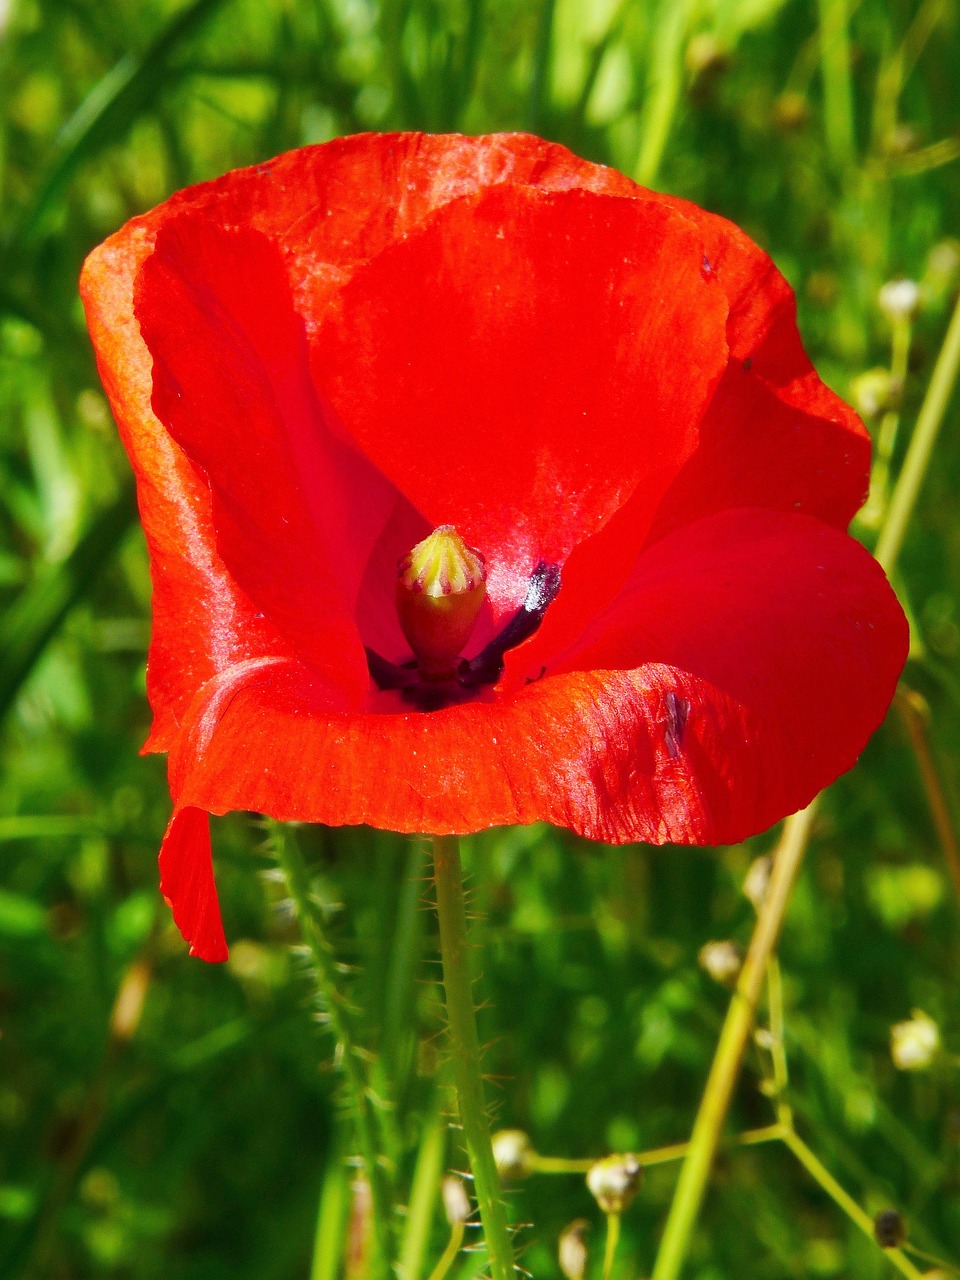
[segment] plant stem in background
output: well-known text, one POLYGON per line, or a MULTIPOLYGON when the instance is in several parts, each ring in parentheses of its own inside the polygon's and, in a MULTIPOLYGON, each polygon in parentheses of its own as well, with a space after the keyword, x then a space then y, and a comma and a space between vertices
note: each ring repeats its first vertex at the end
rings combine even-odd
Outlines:
POLYGON ((502 1192, 494 1159, 483 1094, 481 1054, 473 1000, 466 915, 458 838, 437 836, 432 840, 449 1044, 464 1141, 469 1160, 493 1280, 514 1280, 513 1253, 502 1192))
POLYGON ((960 851, 951 810, 934 755, 929 732, 929 707, 921 695, 901 684, 894 702, 900 712, 916 759, 934 826, 937 832, 946 864, 958 898, 960 900, 960 851))
POLYGON ((876 558, 890 576, 893 572, 932 454, 933 449, 960 372, 960 300, 958 300, 927 389, 905 459, 892 495, 875 551, 876 558))
POLYGON ((856 147, 849 33, 849 0, 820 0, 820 48, 824 98, 824 126, 829 153, 838 171, 847 173, 854 164, 856 147))
POLYGON ((789 897, 800 868, 817 807, 816 798, 808 807, 786 821, 774 862, 770 882, 719 1040, 690 1141, 690 1148, 683 1164, 653 1272, 653 1280, 676 1280, 685 1258, 721 1133, 747 1040, 752 1029, 770 957, 778 937, 789 897))
POLYGON ((271 849, 285 877, 291 898, 295 905, 312 964, 311 973, 337 1046, 354 1118, 359 1152, 370 1188, 372 1212, 372 1277, 376 1280, 388 1280, 393 1257, 390 1201, 379 1164, 369 1092, 342 994, 338 987, 334 958, 325 934, 321 910, 313 894, 309 871, 290 829, 278 822, 267 820, 271 849))
POLYGON ((678 105, 683 84, 683 49, 690 18, 689 0, 665 0, 659 8, 647 69, 647 85, 642 113, 640 150, 633 177, 643 186, 655 186, 666 144, 678 105))
MULTIPOLYGON (((875 1240, 874 1221, 834 1178, 810 1148, 796 1133, 793 1129, 788 1127, 783 1131, 782 1140, 791 1152, 820 1186, 870 1240, 875 1240)), ((912 1280, 921 1280, 921 1274, 900 1249, 884 1249, 884 1255, 898 1272, 912 1280)))

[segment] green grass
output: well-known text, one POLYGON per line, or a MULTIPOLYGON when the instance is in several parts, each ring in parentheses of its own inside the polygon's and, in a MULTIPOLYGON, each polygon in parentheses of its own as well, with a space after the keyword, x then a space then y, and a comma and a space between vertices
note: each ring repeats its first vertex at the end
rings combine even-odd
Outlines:
MULTIPOLYGON (((148 723, 143 676, 150 580, 123 457, 96 376, 75 293, 83 255, 125 219, 181 186, 299 145, 366 128, 535 129, 581 153, 731 217, 767 248, 797 289, 802 333, 823 375, 844 395, 865 370, 891 364, 891 328, 875 303, 882 282, 903 273, 923 282, 890 469, 898 474, 960 283, 960 145, 960 15, 955 1, 778 0, 541 1, 198 0, 183 7, 155 0, 14 0, 0 45, 0 844, 0 1276, 41 1280, 335 1280, 345 1219, 356 1100, 335 1062, 331 1028, 314 1019, 314 968, 291 950, 298 933, 274 877, 269 832, 240 815, 215 823, 218 877, 233 959, 220 969, 189 960, 157 892, 155 854, 170 809, 162 761, 137 757, 148 723), (145 995, 139 1019, 117 999, 145 995)), ((957 405, 949 407, 899 561, 897 583, 915 630, 905 683, 930 708, 926 729, 911 738, 897 712, 825 800, 781 945, 791 1100, 802 1137, 868 1212, 899 1206, 920 1248, 960 1261, 958 899, 944 856, 960 758, 960 440, 957 405), (918 1007, 938 1020, 947 1052, 932 1070, 908 1075, 891 1064, 889 1030, 918 1007), (920 768, 931 764, 946 794, 938 828, 920 768)), ((526 1130, 543 1155, 579 1158, 682 1141, 688 1136, 729 997, 697 967, 698 949, 711 938, 749 939, 753 912, 739 890, 749 863, 774 837, 719 851, 593 847, 546 828, 489 832, 465 845, 483 969, 481 1022, 500 1123, 526 1130)), ((448 1134, 435 920, 424 907, 423 853, 391 834, 300 829, 329 946, 353 970, 341 979, 357 1044, 372 1053, 373 1098, 394 1092, 396 1106, 369 1105, 389 1193, 405 1204, 418 1167, 418 1192, 391 1229, 427 1278, 447 1242, 436 1173, 463 1160, 448 1134)), ((884 1277, 894 1272, 780 1143, 722 1153, 685 1273, 697 1280, 884 1277)), ((589 1218, 593 1275, 602 1260, 603 1223, 579 1175, 537 1174, 510 1193, 531 1273, 555 1278, 557 1236, 573 1218, 589 1218)), ((652 1169, 625 1220, 613 1274, 624 1280, 649 1274, 677 1172, 668 1164, 652 1169)), ((754 1046, 732 1105, 732 1129, 768 1125, 774 1112, 758 1085, 769 1064, 754 1046)), ((464 1254, 451 1273, 466 1280, 482 1261, 464 1254)), ((872 546, 876 525, 855 529, 872 546)))

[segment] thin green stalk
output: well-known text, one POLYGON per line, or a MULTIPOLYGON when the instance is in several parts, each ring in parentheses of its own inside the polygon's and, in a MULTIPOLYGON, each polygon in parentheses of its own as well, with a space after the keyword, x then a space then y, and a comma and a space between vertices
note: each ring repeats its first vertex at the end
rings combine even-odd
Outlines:
MULTIPOLYGON (((792 1129, 786 1128, 782 1136, 783 1142, 807 1171, 829 1196, 867 1237, 875 1242, 874 1221, 836 1180, 802 1139, 792 1129)), ((884 1255, 899 1272, 910 1280, 922 1280, 922 1275, 900 1249, 883 1249, 884 1255)))
POLYGON ((683 48, 690 21, 690 0, 666 0, 660 5, 648 66, 646 91, 642 114, 641 145, 634 173, 635 180, 641 185, 651 186, 656 183, 663 156, 679 103, 683 82, 683 48))
POLYGON ((415 1168, 400 1258, 400 1280, 418 1280, 423 1271, 423 1262, 433 1220, 443 1172, 446 1143, 446 1130, 435 1107, 428 1117, 415 1168))
POLYGON ((773 1072, 774 1098, 777 1117, 780 1124, 790 1126, 793 1120, 792 1109, 786 1098, 786 1092, 789 1081, 788 1066, 784 1040, 785 1028, 783 1009, 782 976, 776 955, 771 954, 767 966, 767 1003, 769 1018, 769 1029, 772 1043, 770 1050, 773 1072))
MULTIPOLYGON (((871 472, 869 498, 860 515, 860 521, 868 527, 876 527, 882 523, 888 505, 890 477, 901 417, 899 409, 890 409, 883 415, 878 433, 873 466, 871 472)), ((893 324, 891 366, 890 372, 892 385, 902 390, 907 378, 913 326, 908 318, 896 318, 893 324)))
POLYGON ((340 1270, 349 1200, 349 1185, 341 1145, 338 1140, 333 1147, 333 1152, 325 1170, 318 1207, 310 1280, 337 1280, 340 1270))
POLYGON ((927 389, 905 459, 892 495, 875 551, 876 558, 889 576, 895 565, 931 458, 934 445, 952 396, 960 369, 960 300, 958 300, 927 389))
POLYGON ((430 1275, 429 1280, 443 1280, 453 1265, 462 1247, 465 1231, 464 1224, 458 1221, 452 1224, 450 1236, 444 1251, 430 1275))
MULTIPOLYGON (((548 1157, 537 1155, 534 1159, 532 1172, 536 1174, 586 1174, 594 1165, 595 1159, 572 1159, 560 1157, 548 1157)), ((782 1124, 776 1124, 750 1130, 724 1138, 723 1145, 733 1147, 747 1147, 779 1140, 782 1136, 782 1124)), ((690 1149, 690 1142, 683 1142, 660 1147, 637 1153, 636 1158, 644 1168, 682 1160, 690 1149)))
POLYGON ((801 865, 817 806, 816 798, 807 808, 786 820, 767 891, 719 1040, 676 1189, 653 1272, 653 1280, 676 1280, 683 1264, 704 1193, 748 1037, 752 1029, 770 956, 778 937, 789 897, 801 865))
POLYGON ((823 85, 826 141, 832 160, 840 172, 846 171, 855 161, 855 148, 854 110, 849 33, 849 0, 820 0, 820 45, 823 85))
POLYGON ((392 1260, 391 1210, 377 1153, 371 1103, 358 1049, 346 1012, 344 999, 338 987, 334 956, 324 933, 324 923, 320 909, 313 895, 309 871, 292 834, 283 824, 268 820, 272 851, 283 873, 300 921, 304 939, 310 951, 313 978, 332 1032, 338 1046, 356 1128, 359 1151, 371 1192, 373 1240, 373 1277, 384 1280, 390 1275, 392 1260))
POLYGON ((494 1159, 483 1094, 481 1055, 472 992, 467 925, 458 838, 437 836, 432 840, 449 1045, 464 1141, 469 1160, 493 1280, 513 1280, 513 1253, 502 1192, 494 1159))
POLYGON ((611 1213, 606 1215, 606 1237, 604 1258, 602 1274, 602 1280, 609 1280, 620 1236, 621 1218, 620 1213, 611 1213))

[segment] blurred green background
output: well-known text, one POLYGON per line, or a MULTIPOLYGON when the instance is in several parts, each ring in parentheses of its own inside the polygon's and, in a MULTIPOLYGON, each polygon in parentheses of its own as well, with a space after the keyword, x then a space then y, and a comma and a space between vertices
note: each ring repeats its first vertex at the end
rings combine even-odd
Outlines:
MULTIPOLYGON (((148 1280, 332 1280, 338 1273, 353 1138, 329 1032, 316 1013, 283 887, 271 873, 274 836, 243 815, 215 822, 218 883, 233 957, 221 968, 189 959, 157 891, 155 857, 169 808, 162 760, 137 758, 149 721, 143 686, 151 590, 125 462, 97 380, 75 289, 83 255, 124 220, 180 187, 289 148, 364 129, 530 129, 734 219, 769 251, 797 289, 802 333, 824 377, 869 414, 895 476, 945 330, 960 268, 960 14, 956 3, 877 0, 536 0, 198 0, 185 6, 154 0, 0 0, 0 1017, 0 1276, 148 1280), (922 284, 916 319, 892 325, 876 301, 883 282, 903 274, 922 284)), ((790 1091, 800 1132, 869 1212, 899 1206, 919 1247, 960 1260, 960 1144, 957 853, 951 827, 960 736, 960 421, 950 409, 896 577, 914 629, 905 700, 824 804, 782 944, 790 1091), (919 1008, 937 1021, 944 1048, 925 1070, 898 1071, 890 1056, 890 1028, 919 1008)), ((679 1141, 688 1134, 729 994, 697 965, 708 939, 748 939, 754 913, 740 890, 747 867, 774 837, 719 851, 592 847, 545 828, 488 833, 467 843, 498 1123, 525 1129, 543 1154, 582 1157, 679 1141)), ((464 1158, 443 1148, 445 1096, 435 936, 423 852, 388 834, 303 829, 295 835, 314 872, 358 1040, 375 1052, 374 1085, 392 1075, 398 1104, 378 1117, 403 1204, 419 1158, 427 1276, 449 1234, 435 1196, 440 1169, 464 1158)), ((779 1145, 725 1154, 716 1172, 688 1271, 700 1279, 888 1276, 889 1265, 779 1145)), ((556 1240, 572 1218, 589 1218, 597 1276, 603 1223, 580 1177, 537 1175, 510 1193, 529 1271, 557 1277, 556 1240)), ((616 1276, 648 1274, 676 1169, 654 1169, 627 1216, 616 1276)), ((754 1049, 737 1092, 731 1126, 768 1124, 764 1055, 754 1049)), ((883 498, 882 476, 858 533, 872 546, 883 498)), ((481 1263, 467 1254, 451 1274, 475 1276, 481 1263)))

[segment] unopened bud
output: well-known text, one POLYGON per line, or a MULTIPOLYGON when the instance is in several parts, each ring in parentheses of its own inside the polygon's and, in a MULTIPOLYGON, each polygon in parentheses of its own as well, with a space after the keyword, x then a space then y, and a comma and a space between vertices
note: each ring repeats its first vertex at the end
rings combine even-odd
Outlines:
POLYGON ((912 280, 903 278, 886 282, 880 290, 878 297, 878 305, 890 321, 894 322, 911 319, 916 312, 920 302, 920 290, 918 284, 912 280))
POLYGON ((881 1211, 874 1216, 874 1235, 877 1242, 883 1249, 891 1249, 900 1247, 907 1240, 907 1229, 906 1222, 902 1214, 896 1209, 890 1208, 881 1211))
POLYGON ((744 879, 742 888, 744 895, 758 913, 765 899, 773 866, 773 858, 767 854, 753 860, 744 879))
POLYGON ((536 1153, 528 1135, 523 1131, 516 1129, 507 1129, 495 1133, 492 1138, 493 1154, 500 1179, 504 1183, 520 1181, 526 1177, 533 1171, 536 1161, 536 1153))
POLYGON ((462 1179, 454 1174, 444 1177, 441 1188, 443 1204, 447 1219, 451 1227, 463 1224, 469 1219, 471 1212, 470 1202, 462 1179))
POLYGON ((643 1168, 638 1156, 631 1153, 622 1153, 609 1156, 594 1163, 586 1177, 587 1185, 604 1214, 621 1214, 635 1198, 642 1180, 643 1168))
POLYGON ((425 679, 445 680, 454 674, 459 656, 470 638, 485 597, 486 569, 484 555, 468 546, 452 525, 442 525, 399 560, 396 599, 400 626, 417 659, 420 672, 425 679))
POLYGON ((890 410, 898 407, 902 391, 899 379, 895 379, 887 369, 878 367, 857 375, 850 384, 850 398, 858 413, 866 419, 877 418, 890 410))
POLYGON ((891 1029, 890 1038, 891 1056, 896 1067, 904 1071, 916 1071, 929 1067, 940 1049, 940 1038, 938 1025, 927 1015, 921 1011, 915 1010, 911 1019, 894 1025, 891 1029))
POLYGON ((732 941, 708 941, 700 950, 698 958, 700 967, 715 981, 722 985, 729 986, 734 984, 742 966, 742 952, 740 947, 732 941))
POLYGON ((744 954, 735 942, 723 942, 706 942, 700 947, 699 964, 704 973, 724 987, 733 987, 744 961, 744 954))
POLYGON ((558 1246, 558 1261, 560 1269, 566 1280, 583 1280, 588 1262, 588 1250, 584 1239, 589 1226, 588 1220, 580 1218, 569 1224, 560 1235, 558 1246))

